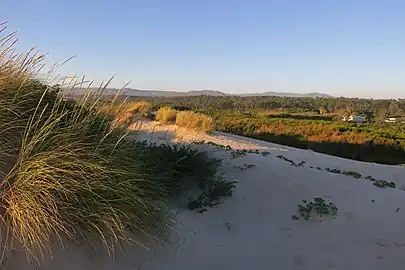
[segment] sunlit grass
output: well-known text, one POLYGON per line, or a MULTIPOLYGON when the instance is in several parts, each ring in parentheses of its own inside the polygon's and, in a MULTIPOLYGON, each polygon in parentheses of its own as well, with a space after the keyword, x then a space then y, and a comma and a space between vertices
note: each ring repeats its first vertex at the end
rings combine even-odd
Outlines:
POLYGON ((172 108, 168 107, 161 107, 156 113, 156 120, 160 121, 162 123, 166 123, 164 124, 170 123, 174 123, 176 122, 176 118, 178 111, 172 108))
MULTIPOLYGON (((14 35, 8 35, 0 41, 0 106, 0 205, 1 230, 9 233, 4 247, 13 247, 17 243, 31 256, 38 258, 49 253, 57 240, 61 245, 67 241, 83 241, 87 244, 102 243, 110 253, 124 243, 141 243, 138 236, 147 236, 164 241, 174 223, 174 217, 170 208, 170 197, 177 195, 183 187, 181 182, 184 175, 193 176, 202 190, 210 190, 217 182, 217 170, 220 163, 189 148, 149 145, 127 139, 129 120, 117 125, 116 112, 122 108, 129 110, 126 105, 118 102, 117 95, 109 99, 102 95, 102 87, 95 93, 88 90, 77 100, 65 100, 58 85, 51 87, 39 81, 36 76, 41 69, 43 57, 36 54, 14 54, 14 35)), ((131 115, 149 113, 149 104, 140 103, 130 109, 131 115)), ((231 193, 227 190, 225 196, 231 193)))
POLYGON ((176 124, 180 126, 206 132, 211 132, 214 128, 214 121, 212 117, 204 115, 205 114, 198 113, 191 111, 182 111, 177 114, 176 120, 176 124))
POLYGON ((12 35, 3 39, 3 43, 9 41, 8 45, 3 44, 0 61, 0 123, 3 131, 1 135, 1 156, 4 163, 1 167, 2 182, 0 192, 3 226, 8 228, 11 234, 29 254, 36 256, 50 250, 51 239, 75 239, 79 235, 87 241, 101 240, 110 251, 121 242, 131 240, 126 231, 130 228, 137 232, 159 237, 165 234, 171 223, 166 204, 168 192, 159 185, 159 179, 148 174, 125 147, 127 130, 113 126, 110 115, 101 112, 111 104, 90 93, 86 94, 77 102, 62 100, 58 94, 58 87, 51 88, 34 79, 43 58, 35 55, 14 55, 12 35))

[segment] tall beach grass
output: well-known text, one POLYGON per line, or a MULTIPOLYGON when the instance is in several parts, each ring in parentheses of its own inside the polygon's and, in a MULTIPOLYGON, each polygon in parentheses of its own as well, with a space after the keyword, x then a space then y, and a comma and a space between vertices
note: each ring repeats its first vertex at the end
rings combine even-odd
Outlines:
POLYGON ((162 123, 166 124, 170 123, 174 123, 179 126, 196 130, 205 132, 209 132, 213 131, 214 127, 214 120, 212 117, 199 113, 187 110, 183 111, 180 111, 168 106, 166 106, 158 109, 156 113, 156 120, 162 123))
POLYGON ((164 124, 171 123, 175 123, 178 112, 178 111, 172 108, 168 107, 162 107, 158 109, 156 113, 156 120, 160 121, 162 123, 166 123, 164 124))
MULTIPOLYGON (((2 243, 5 248, 18 244, 29 255, 37 258, 50 252, 56 241, 62 244, 72 241, 83 241, 88 244, 102 243, 111 253, 123 243, 137 242, 140 235, 147 235, 164 241, 175 221, 170 208, 170 198, 179 194, 184 189, 183 176, 192 176, 203 193, 214 188, 221 180, 216 173, 220 163, 189 148, 178 148, 174 146, 158 146, 129 140, 126 136, 128 132, 125 125, 116 125, 114 117, 118 105, 116 97, 107 100, 89 90, 76 101, 62 99, 60 85, 49 86, 36 78, 42 66, 43 56, 30 52, 26 54, 16 54, 14 48, 15 34, 5 34, 5 27, 1 31, 0 70, 0 224, 2 232, 7 232, 7 241, 2 243)), ((133 109, 142 113, 148 110, 145 105, 133 109)), ((230 183, 226 186, 227 196, 234 185, 230 183)))
POLYGON ((176 119, 176 124, 180 126, 197 130, 206 132, 210 132, 213 131, 214 127, 214 121, 212 117, 204 115, 205 114, 198 113, 191 111, 180 111, 182 112, 178 112, 176 119))

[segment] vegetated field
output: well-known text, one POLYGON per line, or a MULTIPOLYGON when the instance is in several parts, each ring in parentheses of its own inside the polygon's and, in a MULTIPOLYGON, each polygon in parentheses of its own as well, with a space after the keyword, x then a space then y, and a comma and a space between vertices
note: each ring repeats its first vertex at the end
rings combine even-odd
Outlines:
POLYGON ((402 164, 405 160, 405 130, 401 128, 383 127, 378 127, 370 125, 360 125, 321 120, 308 120, 289 118, 263 117, 228 111, 217 111, 213 112, 205 112, 212 115, 216 120, 216 127, 218 131, 241 135, 267 141, 305 149, 311 149, 315 151, 351 159, 388 164, 402 164))
POLYGON ((405 102, 401 100, 367 100, 338 98, 334 99, 294 98, 284 97, 263 97, 263 100, 257 97, 220 97, 199 96, 195 97, 167 98, 155 98, 149 100, 157 107, 163 104, 184 110, 194 110, 212 116, 215 120, 215 127, 217 131, 225 132, 304 149, 311 149, 318 152, 356 160, 389 164, 405 164, 405 125, 386 123, 378 120, 380 115, 390 110, 400 115, 404 114, 405 102), (326 108, 338 108, 346 112, 354 108, 360 109, 368 106, 371 119, 369 123, 363 124, 353 124, 339 121, 339 112, 322 112, 313 108, 323 103, 326 108), (256 101, 259 108, 253 108, 256 101), (272 109, 266 109, 262 107, 272 107, 272 109))

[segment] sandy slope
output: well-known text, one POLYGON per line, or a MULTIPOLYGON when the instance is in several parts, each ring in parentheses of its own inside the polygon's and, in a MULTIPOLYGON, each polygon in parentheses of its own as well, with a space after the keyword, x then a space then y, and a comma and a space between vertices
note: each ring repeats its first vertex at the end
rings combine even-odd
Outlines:
MULTIPOLYGON (((37 269, 143 269, 147 270, 168 269, 184 270, 195 269, 199 270, 252 269, 348 269, 401 269, 405 262, 405 192, 400 189, 377 188, 369 181, 362 179, 358 180, 349 176, 321 171, 309 167, 333 168, 356 171, 365 176, 369 175, 379 179, 396 182, 399 187, 405 186, 405 167, 391 166, 360 162, 333 157, 309 151, 292 148, 221 133, 203 134, 178 128, 174 126, 161 126, 151 122, 132 128, 143 131, 138 136, 160 142, 175 141, 205 140, 230 146, 235 149, 259 149, 271 152, 269 156, 254 153, 231 160, 229 151, 203 145, 215 155, 224 159, 223 171, 228 179, 239 181, 234 196, 226 200, 220 207, 201 214, 185 210, 178 213, 179 225, 171 247, 159 248, 149 252, 138 247, 131 248, 124 254, 118 254, 115 261, 108 260, 106 256, 91 254, 85 248, 73 247, 67 252, 55 252, 53 261, 37 269), (292 215, 296 212, 298 204, 304 199, 310 200, 319 195, 335 203, 339 210, 336 218, 316 218, 309 220, 292 220, 292 215), (305 161, 304 167, 296 167, 276 157, 280 154, 296 162, 305 161), (243 172, 233 166, 242 166, 250 163, 257 166, 243 172)), ((9 259, 6 269, 34 269, 25 264, 20 253, 16 250, 13 257, 9 259)))

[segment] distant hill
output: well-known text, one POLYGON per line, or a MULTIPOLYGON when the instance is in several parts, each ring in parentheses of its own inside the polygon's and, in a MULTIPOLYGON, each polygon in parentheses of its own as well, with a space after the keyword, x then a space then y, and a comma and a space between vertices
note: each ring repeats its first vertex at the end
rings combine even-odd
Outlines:
POLYGON ((219 91, 209 90, 194 90, 186 92, 168 91, 145 90, 131 89, 123 89, 122 94, 128 96, 162 96, 166 97, 181 96, 197 96, 201 95, 218 96, 225 96, 227 95, 219 91))
MULTIPOLYGON (((293 93, 273 92, 253 93, 231 94, 227 94, 220 91, 212 90, 194 90, 186 92, 172 91, 143 90, 126 88, 121 91, 122 95, 128 96, 151 97, 166 97, 189 96, 197 96, 201 95, 216 96, 270 96, 293 97, 309 97, 316 98, 314 97, 323 98, 332 98, 333 96, 327 94, 314 92, 312 93, 293 93)), ((73 91, 73 95, 80 95, 84 92, 84 88, 75 88, 73 91)), ((117 93, 117 89, 110 88, 106 90, 107 94, 111 94, 112 95, 117 93)), ((71 92, 72 90, 70 88, 67 92, 71 92)))
POLYGON ((333 96, 323 93, 311 92, 313 93, 293 93, 275 92, 265 92, 263 93, 239 94, 239 96, 271 96, 290 97, 309 97, 316 98, 314 97, 323 98, 333 98, 333 96))

